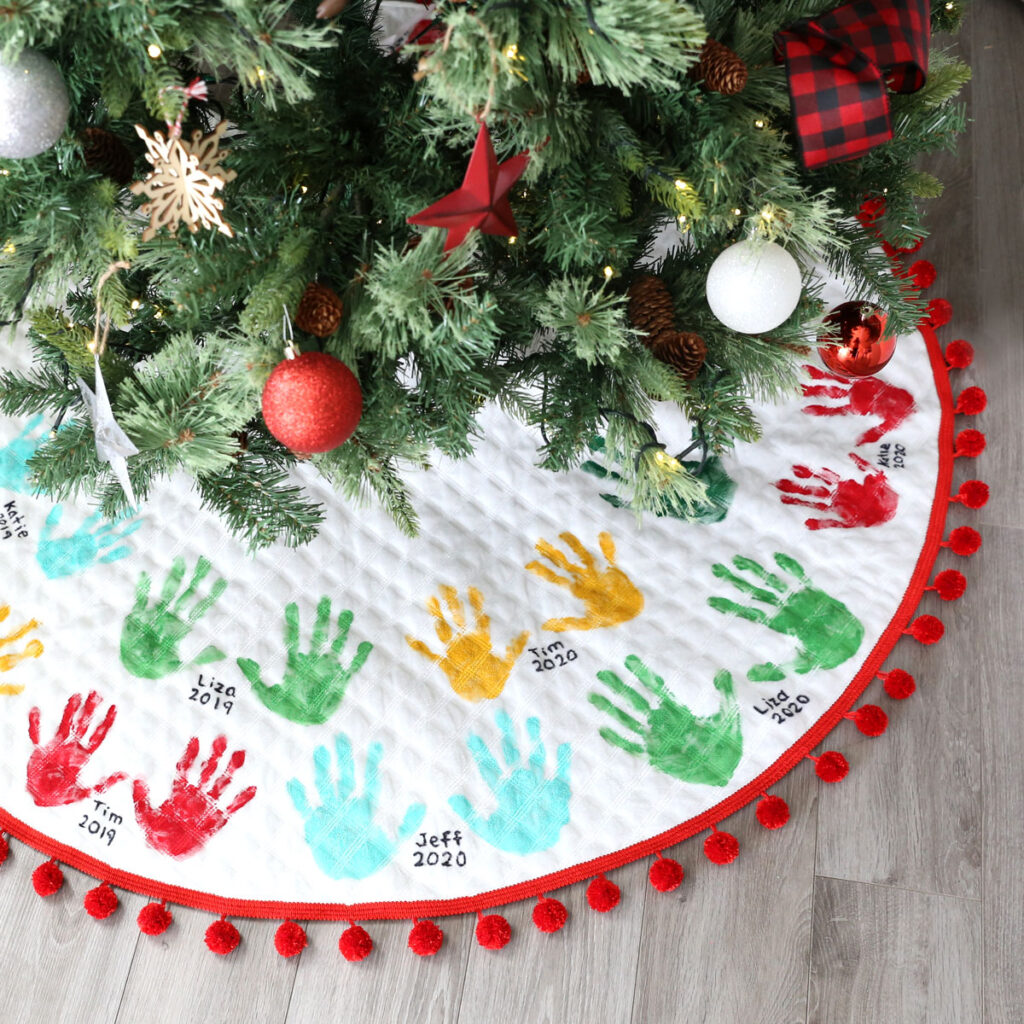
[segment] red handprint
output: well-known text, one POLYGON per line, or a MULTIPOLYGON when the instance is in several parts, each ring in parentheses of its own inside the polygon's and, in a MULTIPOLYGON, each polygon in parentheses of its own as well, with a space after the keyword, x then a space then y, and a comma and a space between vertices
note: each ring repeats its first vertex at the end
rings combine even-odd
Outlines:
POLYGON ((195 737, 189 740, 185 751, 177 764, 170 797, 157 808, 150 806, 148 786, 142 779, 135 780, 133 790, 136 817, 150 846, 175 858, 193 854, 224 826, 232 815, 251 800, 256 792, 256 786, 251 786, 238 793, 224 811, 217 805, 217 801, 230 782, 236 770, 245 763, 245 751, 240 749, 231 755, 223 772, 204 793, 204 788, 209 784, 227 747, 227 738, 222 735, 213 740, 210 756, 202 766, 197 785, 187 781, 187 774, 196 760, 199 750, 199 740, 195 737))
MULTIPOLYGON (((784 493, 781 500, 784 504, 800 505, 834 513, 834 518, 806 519, 805 524, 808 529, 870 527, 882 524, 894 517, 898 504, 898 494, 889 486, 884 472, 869 473, 861 480, 840 478, 839 474, 827 468, 815 473, 803 465, 793 465, 793 475, 803 480, 818 480, 821 484, 800 484, 793 480, 783 479, 776 482, 776 487, 784 493)), ((868 462, 854 453, 848 453, 860 471, 866 472, 872 468, 868 462)))
POLYGON ((876 441, 907 419, 917 409, 913 397, 908 391, 894 386, 876 377, 859 378, 854 380, 827 373, 813 366, 804 366, 814 380, 826 380, 838 382, 832 385, 808 383, 803 385, 803 392, 806 397, 844 399, 840 405, 808 405, 801 410, 806 414, 820 416, 856 415, 881 417, 881 423, 863 433, 855 443, 859 445, 876 441))
POLYGON ((89 739, 82 742, 91 724, 93 716, 103 698, 93 690, 84 701, 81 694, 73 694, 66 703, 62 719, 53 739, 40 746, 40 710, 35 706, 29 712, 29 736, 35 747, 27 762, 26 787, 37 806, 55 806, 74 803, 105 790, 127 776, 124 772, 114 773, 90 788, 79 785, 79 776, 91 756, 104 740, 116 717, 116 705, 111 705, 89 739))

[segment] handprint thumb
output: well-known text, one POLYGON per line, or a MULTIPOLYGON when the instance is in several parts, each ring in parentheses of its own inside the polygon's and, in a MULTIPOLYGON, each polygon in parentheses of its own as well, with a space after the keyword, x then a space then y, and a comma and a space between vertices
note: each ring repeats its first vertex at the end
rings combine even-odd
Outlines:
POLYGON ((149 793, 147 784, 143 780, 137 779, 133 781, 133 799, 137 817, 141 820, 151 817, 153 810, 149 800, 149 793))

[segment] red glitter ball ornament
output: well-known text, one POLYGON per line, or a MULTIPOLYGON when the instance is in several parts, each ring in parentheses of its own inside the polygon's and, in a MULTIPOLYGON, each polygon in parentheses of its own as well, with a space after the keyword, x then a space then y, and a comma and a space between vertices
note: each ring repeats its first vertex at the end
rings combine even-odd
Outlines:
POLYGON ((511 939, 512 933, 510 924, 503 916, 494 914, 479 917, 475 932, 478 943, 486 949, 497 950, 504 948, 511 939))
POLYGON ((431 956, 436 954, 442 947, 444 935, 442 930, 432 921, 424 920, 415 923, 409 934, 408 945, 413 952, 420 956, 431 956))
POLYGON ((290 958, 300 953, 308 944, 308 938, 303 928, 295 922, 289 920, 282 923, 275 932, 274 943, 276 951, 283 957, 290 958))
POLYGON ((283 361, 274 369, 266 383, 262 397, 262 412, 270 433, 283 444, 295 452, 304 453, 326 452, 338 447, 354 433, 362 414, 362 393, 357 379, 345 364, 327 353, 307 352, 283 361))
POLYGON ((568 912, 565 906, 558 900, 546 897, 541 897, 533 908, 532 919, 535 925, 541 932, 550 934, 560 930, 566 923, 568 916, 568 912))
POLYGON ((353 924, 344 931, 339 939, 339 950, 344 958, 350 962, 360 962, 369 956, 374 947, 372 939, 368 932, 359 925, 353 924))
POLYGON ((659 892, 669 892, 678 888, 682 883, 684 876, 683 868, 678 861, 670 858, 659 857, 651 865, 649 871, 649 880, 652 886, 659 892))
POLYGON ((790 810, 788 804, 780 797, 772 795, 765 795, 757 804, 755 810, 756 817, 763 827, 774 830, 783 827, 790 819, 790 810))
POLYGON ((241 935, 235 926, 224 918, 213 922, 207 929, 205 933, 205 943, 210 950, 219 955, 227 955, 234 951, 241 942, 241 935))
POLYGON ((158 935, 164 933, 173 921, 173 915, 163 903, 151 902, 141 909, 137 918, 137 924, 143 933, 149 935, 158 935))
POLYGON ((119 904, 118 896, 107 882, 102 884, 88 891, 85 896, 83 902, 84 908, 90 916, 96 919, 104 919, 112 915, 116 910, 119 904))
POLYGON ((32 874, 32 884, 37 894, 42 897, 47 897, 57 892, 63 884, 64 877, 59 865, 52 860, 43 863, 36 867, 32 874))
POLYGON ((607 913, 619 904, 621 897, 621 890, 616 884, 602 875, 594 879, 589 885, 586 891, 586 898, 591 908, 600 913, 607 913))
POLYGON ((885 332, 887 316, 869 303, 854 301, 840 304, 829 312, 825 319, 828 337, 840 339, 838 343, 819 348, 819 354, 826 367, 838 375, 853 378, 870 376, 880 371, 893 356, 896 346, 896 337, 885 332))

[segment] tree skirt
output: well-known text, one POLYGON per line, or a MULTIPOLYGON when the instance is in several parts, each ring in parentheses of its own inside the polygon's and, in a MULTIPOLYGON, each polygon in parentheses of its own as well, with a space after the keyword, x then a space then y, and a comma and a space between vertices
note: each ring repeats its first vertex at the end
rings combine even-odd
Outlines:
MULTIPOLYGON (((845 382, 810 364, 803 396, 759 410, 765 438, 705 467, 712 497, 701 523, 683 522, 670 506, 641 520, 618 500, 599 445, 581 470, 556 476, 533 467, 538 439, 494 408, 480 417, 485 432, 474 458, 440 463, 411 479, 422 535, 406 539, 377 508, 353 509, 306 472, 328 510, 321 537, 306 548, 248 555, 183 484, 153 495, 139 516, 110 526, 84 506, 31 496, 25 462, 49 427, 39 419, 2 422, 0 460, 3 636, 0 640, 0 826, 40 851, 114 885, 221 914, 304 919, 412 917, 481 910, 579 882, 703 832, 709 856, 724 862, 736 853, 723 820, 755 798, 763 824, 781 824, 786 806, 762 796, 845 716, 912 620, 939 549, 951 487, 954 418, 945 361, 930 327, 901 340, 894 359, 878 378, 845 382)), ((687 446, 691 429, 666 411, 657 430, 673 451, 687 446)), ((843 757, 831 753, 815 762, 826 781, 846 773, 843 757)), ((939 577, 940 596, 955 596, 964 580, 955 570, 939 577)), ((914 635, 930 642, 942 625, 929 617, 915 620, 914 635)), ((857 716, 866 732, 885 728, 878 709, 857 716)), ((898 674, 889 680, 894 697, 913 685, 898 674)), ((960 454, 977 452, 960 434, 960 454)))

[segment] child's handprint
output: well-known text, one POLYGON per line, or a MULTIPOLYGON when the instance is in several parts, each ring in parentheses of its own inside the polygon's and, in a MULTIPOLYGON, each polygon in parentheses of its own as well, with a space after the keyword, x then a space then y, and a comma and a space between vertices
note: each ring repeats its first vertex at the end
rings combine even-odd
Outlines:
MULTIPOLYGON (((196 622, 206 614, 227 588, 227 582, 221 577, 215 581, 208 596, 197 600, 197 589, 210 571, 212 563, 200 556, 190 582, 175 602, 171 605, 184 578, 186 569, 184 557, 177 557, 174 561, 157 602, 152 608, 148 607, 151 580, 148 573, 141 572, 136 590, 136 600, 132 611, 125 617, 120 644, 121 660, 130 673, 142 678, 157 679, 177 670, 184 664, 179 653, 179 644, 191 631, 196 622), (192 607, 186 611, 186 605, 194 600, 192 607)), ((196 664, 205 664, 224 658, 224 653, 212 645, 207 647, 192 661, 196 664)))
POLYGON ((177 763, 170 796, 157 808, 150 806, 148 786, 144 780, 136 778, 133 788, 135 815, 148 844, 157 851, 176 857, 184 857, 197 851, 214 835, 223 828, 231 817, 256 795, 256 786, 250 786, 237 794, 225 810, 220 808, 218 801, 235 773, 245 763, 245 750, 238 750, 232 753, 222 774, 212 783, 220 761, 227 748, 227 739, 222 734, 213 741, 210 757, 203 763, 197 784, 189 783, 187 776, 199 753, 199 739, 194 737, 190 739, 181 759, 177 763))
POLYGON ((827 373, 811 365, 804 367, 814 380, 828 380, 834 384, 803 384, 803 394, 808 397, 819 397, 842 400, 836 405, 806 405, 802 411, 806 414, 822 417, 854 414, 881 417, 881 423, 863 433, 856 441, 857 446, 876 441, 906 420, 917 409, 913 397, 910 393, 873 376, 854 380, 827 373))
POLYGON ((848 453, 859 470, 868 474, 861 479, 842 479, 839 474, 827 467, 815 472, 802 465, 793 465, 793 473, 799 479, 817 482, 803 484, 787 479, 776 481, 776 487, 783 492, 781 503, 808 507, 833 514, 830 518, 809 518, 804 521, 807 529, 872 527, 890 521, 898 509, 899 495, 889 486, 885 472, 867 473, 872 467, 867 461, 854 453, 848 453))
POLYGON ((131 546, 122 542, 143 524, 140 518, 113 523, 104 521, 101 513, 97 512, 85 519, 70 536, 58 537, 53 534, 63 515, 63 506, 58 504, 52 508, 42 528, 36 553, 37 560, 49 580, 84 571, 93 565, 113 562, 124 558, 131 553, 131 546))
POLYGON ((30 492, 28 461, 45 438, 46 430, 43 426, 44 420, 40 414, 31 418, 18 436, 0 449, 0 488, 22 493, 30 492))
POLYGON ((104 740, 116 717, 116 705, 111 705, 89 739, 84 739, 102 697, 94 691, 89 693, 83 704, 82 694, 73 694, 67 701, 62 719, 53 738, 44 745, 40 745, 40 710, 35 706, 29 712, 29 735, 34 748, 27 763, 26 787, 37 806, 55 806, 73 803, 105 790, 127 776, 125 772, 116 772, 92 786, 79 785, 79 776, 92 755, 104 740))
POLYGON ((410 804, 394 839, 390 839, 374 821, 380 789, 379 766, 384 747, 378 742, 371 743, 367 751, 364 788, 360 797, 355 795, 355 769, 350 741, 344 733, 335 736, 336 780, 332 778, 329 750, 323 745, 314 751, 314 782, 322 804, 315 809, 310 806, 305 787, 296 778, 287 782, 287 790, 297 811, 304 817, 304 835, 317 864, 330 878, 367 878, 391 861, 399 845, 417 831, 425 814, 425 804, 410 804))
POLYGON ((559 537, 578 557, 582 565, 571 563, 565 554, 541 538, 536 544, 536 549, 555 566, 567 574, 564 578, 537 560, 527 563, 526 568, 549 582, 568 589, 572 595, 584 603, 584 615, 580 617, 565 617, 549 619, 542 625, 545 630, 559 632, 576 629, 592 629, 616 625, 628 621, 638 615, 645 605, 643 596, 626 574, 615 565, 615 546, 611 535, 605 531, 599 534, 599 543, 608 568, 598 569, 595 558, 571 532, 562 532, 559 537))
POLYGON ((764 625, 776 632, 795 637, 799 644, 795 659, 789 665, 780 667, 768 662, 748 670, 748 678, 757 681, 782 680, 788 667, 800 675, 818 668, 833 669, 853 656, 859 648, 864 635, 863 625, 843 603, 813 586, 799 563, 785 554, 775 553, 775 563, 800 585, 795 590, 793 583, 766 570, 752 559, 737 555, 732 561, 736 569, 766 585, 762 586, 732 572, 726 565, 715 563, 711 572, 718 578, 728 581, 739 591, 768 606, 769 612, 721 597, 709 597, 708 604, 714 609, 764 625))
MULTIPOLYGON (((44 647, 41 641, 37 639, 31 639, 23 651, 10 653, 0 654, 0 672, 7 672, 11 670, 24 660, 30 658, 38 658, 44 651, 44 647)), ((14 643, 39 626, 39 621, 32 619, 11 633, 5 636, 0 636, 0 649, 14 643)), ((12 695, 20 693, 24 690, 26 684, 2 684, 0 688, 0 695, 12 695)), ((3 604, 0 608, 0 622, 6 620, 10 613, 10 607, 3 604)))
POLYGON ((339 658, 346 643, 353 618, 352 611, 343 610, 337 618, 337 634, 328 651, 324 650, 330 625, 331 599, 324 596, 318 603, 316 621, 312 632, 309 652, 299 652, 299 615, 297 603, 293 602, 286 605, 284 634, 287 656, 285 672, 281 684, 268 686, 263 682, 259 665, 253 659, 239 658, 237 663, 252 686, 256 696, 267 708, 291 721, 301 724, 323 724, 331 717, 343 700, 350 680, 362 667, 374 645, 365 641, 359 644, 351 664, 344 666, 339 658))
POLYGON ((546 752, 540 737, 540 722, 535 716, 526 720, 527 733, 532 746, 527 763, 523 764, 510 717, 503 711, 498 711, 495 720, 502 734, 502 754, 508 770, 505 774, 483 740, 476 734, 469 735, 467 743, 481 776, 498 803, 496 809, 486 818, 476 811, 464 795, 455 795, 449 798, 449 804, 474 832, 493 846, 504 851, 524 855, 548 849, 556 843, 562 828, 570 821, 569 808, 571 793, 569 781, 571 750, 569 743, 559 744, 556 754, 556 774, 549 778, 546 773, 546 752))
POLYGON ((655 707, 642 692, 626 683, 613 671, 598 671, 597 678, 642 717, 630 714, 601 694, 591 693, 588 699, 592 705, 611 716, 619 725, 635 735, 636 739, 628 739, 607 725, 598 732, 609 743, 635 756, 646 755, 653 767, 684 782, 724 787, 730 781, 741 758, 743 746, 739 705, 736 699, 731 673, 722 670, 714 678, 714 687, 722 696, 718 710, 707 717, 696 717, 689 708, 676 702, 661 677, 652 671, 635 655, 628 655, 624 665, 657 702, 655 707))
POLYGON ((406 640, 412 649, 436 662, 446 674, 453 690, 465 699, 473 702, 498 697, 503 690, 513 667, 525 647, 529 634, 525 630, 509 644, 503 658, 494 652, 490 632, 490 618, 483 613, 483 596, 474 586, 468 589, 469 602, 475 618, 475 626, 471 631, 467 624, 464 606, 454 587, 443 585, 439 588, 454 626, 453 630, 436 596, 428 598, 427 608, 435 619, 435 630, 439 641, 444 647, 444 654, 435 654, 424 642, 407 635, 406 640))

